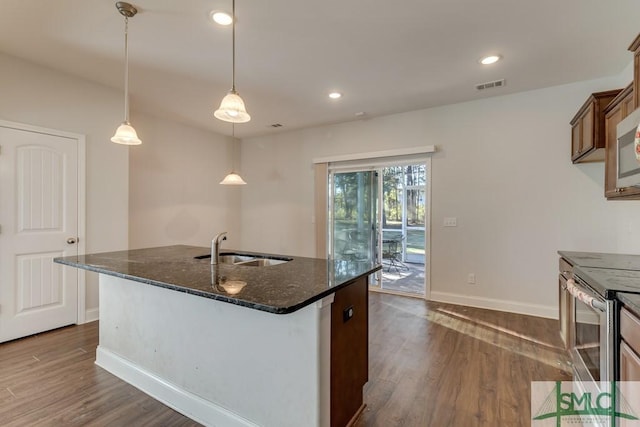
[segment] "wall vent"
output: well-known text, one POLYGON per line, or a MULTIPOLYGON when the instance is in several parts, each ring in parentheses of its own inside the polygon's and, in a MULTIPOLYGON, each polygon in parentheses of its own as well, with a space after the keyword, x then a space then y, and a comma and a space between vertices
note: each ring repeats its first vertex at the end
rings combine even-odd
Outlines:
POLYGON ((283 126, 283 125, 279 123, 277 123, 269 125, 274 128, 284 127, 283 126))
POLYGON ((480 84, 478 84, 475 86, 477 90, 483 90, 493 88, 501 87, 505 86, 505 79, 500 79, 502 80, 497 80, 480 84))

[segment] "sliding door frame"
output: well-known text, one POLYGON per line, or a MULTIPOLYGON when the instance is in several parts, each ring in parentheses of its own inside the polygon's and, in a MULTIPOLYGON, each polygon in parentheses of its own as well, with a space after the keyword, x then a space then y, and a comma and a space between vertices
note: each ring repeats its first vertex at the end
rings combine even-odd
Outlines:
MULTIPOLYGON (((340 169, 344 171, 352 171, 351 169, 369 170, 381 168, 385 165, 404 164, 426 164, 425 209, 425 266, 424 299, 430 300, 431 252, 431 222, 432 164, 430 155, 436 151, 435 145, 411 148, 356 154, 344 155, 313 159, 315 174, 315 213, 314 217, 316 233, 316 257, 326 259, 329 255, 328 237, 329 181, 330 169, 340 169)), ((378 204, 383 202, 378 196, 378 204)), ((381 216, 377 221, 380 227, 381 216)), ((379 292, 385 292, 381 288, 379 292)))

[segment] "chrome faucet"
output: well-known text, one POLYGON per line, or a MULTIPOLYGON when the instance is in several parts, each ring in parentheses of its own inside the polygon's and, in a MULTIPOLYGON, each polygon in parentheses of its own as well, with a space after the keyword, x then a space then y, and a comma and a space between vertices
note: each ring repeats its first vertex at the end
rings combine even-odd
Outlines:
POLYGON ((227 232, 221 232, 215 236, 212 240, 211 251, 211 265, 215 265, 219 264, 220 245, 223 240, 227 240, 226 236, 227 232))

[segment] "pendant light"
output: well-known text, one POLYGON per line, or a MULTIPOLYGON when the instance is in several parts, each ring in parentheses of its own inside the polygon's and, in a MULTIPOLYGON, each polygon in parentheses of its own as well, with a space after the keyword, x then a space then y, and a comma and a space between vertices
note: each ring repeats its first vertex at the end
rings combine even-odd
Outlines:
POLYGON ((123 2, 117 2, 116 7, 120 13, 125 17, 125 82, 124 91, 125 89, 125 115, 123 123, 118 127, 115 134, 111 139, 112 142, 125 145, 139 145, 143 142, 138 137, 136 132, 129 122, 129 105, 128 82, 128 19, 136 15, 137 9, 129 3, 123 2))
POLYGON ((250 115, 247 113, 244 102, 236 90, 235 83, 235 25, 236 21, 235 12, 235 0, 232 0, 232 87, 228 94, 222 99, 219 109, 214 112, 214 116, 220 120, 235 123, 244 123, 250 121, 250 115))
POLYGON ((235 150, 236 152, 235 145, 236 141, 235 134, 235 123, 232 123, 232 136, 233 140, 232 153, 232 171, 219 183, 222 185, 245 185, 247 184, 240 175, 236 173, 234 165, 235 161, 235 150))

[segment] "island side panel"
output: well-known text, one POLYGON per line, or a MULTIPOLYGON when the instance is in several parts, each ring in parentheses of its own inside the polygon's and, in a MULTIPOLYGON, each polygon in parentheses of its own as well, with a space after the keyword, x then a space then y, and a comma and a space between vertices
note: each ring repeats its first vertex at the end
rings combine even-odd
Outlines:
POLYGON ((101 320, 97 364, 181 412, 207 425, 252 426, 326 426, 330 424, 327 412, 329 394, 329 367, 321 356, 327 353, 330 324, 330 298, 287 315, 277 315, 116 277, 100 274, 101 320))
POLYGON ((368 282, 366 277, 362 277, 336 292, 334 302, 332 306, 331 323, 332 332, 331 337, 331 427, 343 427, 351 424, 364 409, 363 394, 363 388, 368 380, 368 282))

